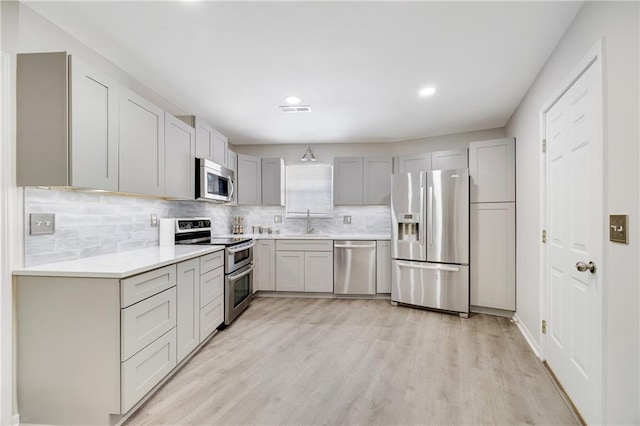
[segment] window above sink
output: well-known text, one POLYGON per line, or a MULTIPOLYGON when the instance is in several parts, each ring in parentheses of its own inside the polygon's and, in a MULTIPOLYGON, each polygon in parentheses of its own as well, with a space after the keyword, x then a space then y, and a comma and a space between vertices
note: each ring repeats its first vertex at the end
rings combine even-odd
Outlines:
POLYGON ((286 193, 285 212, 287 218, 306 218, 309 210, 309 217, 314 218, 333 218, 333 166, 324 164, 315 164, 313 165, 294 165, 286 166, 286 193))

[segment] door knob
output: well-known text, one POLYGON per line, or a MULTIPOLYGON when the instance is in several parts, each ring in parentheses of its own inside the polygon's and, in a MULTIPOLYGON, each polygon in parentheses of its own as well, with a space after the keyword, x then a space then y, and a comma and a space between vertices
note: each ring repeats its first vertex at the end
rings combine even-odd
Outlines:
POLYGON ((587 263, 580 261, 575 264, 576 268, 579 272, 583 272, 588 271, 593 274, 596 272, 596 267, 595 262, 591 261, 587 263))

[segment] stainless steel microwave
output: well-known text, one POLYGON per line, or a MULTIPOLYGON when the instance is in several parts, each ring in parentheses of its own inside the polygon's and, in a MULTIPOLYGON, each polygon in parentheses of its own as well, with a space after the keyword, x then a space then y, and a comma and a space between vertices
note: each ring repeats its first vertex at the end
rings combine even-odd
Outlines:
POLYGON ((196 158, 196 168, 197 172, 196 181, 196 199, 223 203, 231 201, 234 193, 234 171, 206 159, 202 158, 196 158))

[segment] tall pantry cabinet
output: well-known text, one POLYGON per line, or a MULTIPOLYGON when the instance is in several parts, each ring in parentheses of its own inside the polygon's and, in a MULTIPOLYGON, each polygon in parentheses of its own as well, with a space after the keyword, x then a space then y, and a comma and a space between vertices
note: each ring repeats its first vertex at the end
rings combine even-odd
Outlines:
POLYGON ((515 280, 515 140, 510 138, 492 140, 469 143, 469 169, 471 181, 470 192, 470 228, 471 234, 470 303, 473 311, 485 308, 502 311, 516 311, 515 280))

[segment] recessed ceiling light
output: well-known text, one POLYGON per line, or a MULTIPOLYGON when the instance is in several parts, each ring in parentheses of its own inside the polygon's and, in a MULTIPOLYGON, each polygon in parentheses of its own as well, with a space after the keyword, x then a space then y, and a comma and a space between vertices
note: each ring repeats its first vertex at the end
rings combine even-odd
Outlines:
POLYGON ((420 96, 429 96, 433 95, 436 91, 435 87, 429 86, 431 87, 426 87, 420 90, 419 92, 420 96))
POLYGON ((298 104, 302 101, 301 100, 299 97, 295 96, 289 96, 285 98, 285 102, 289 104, 298 104))

